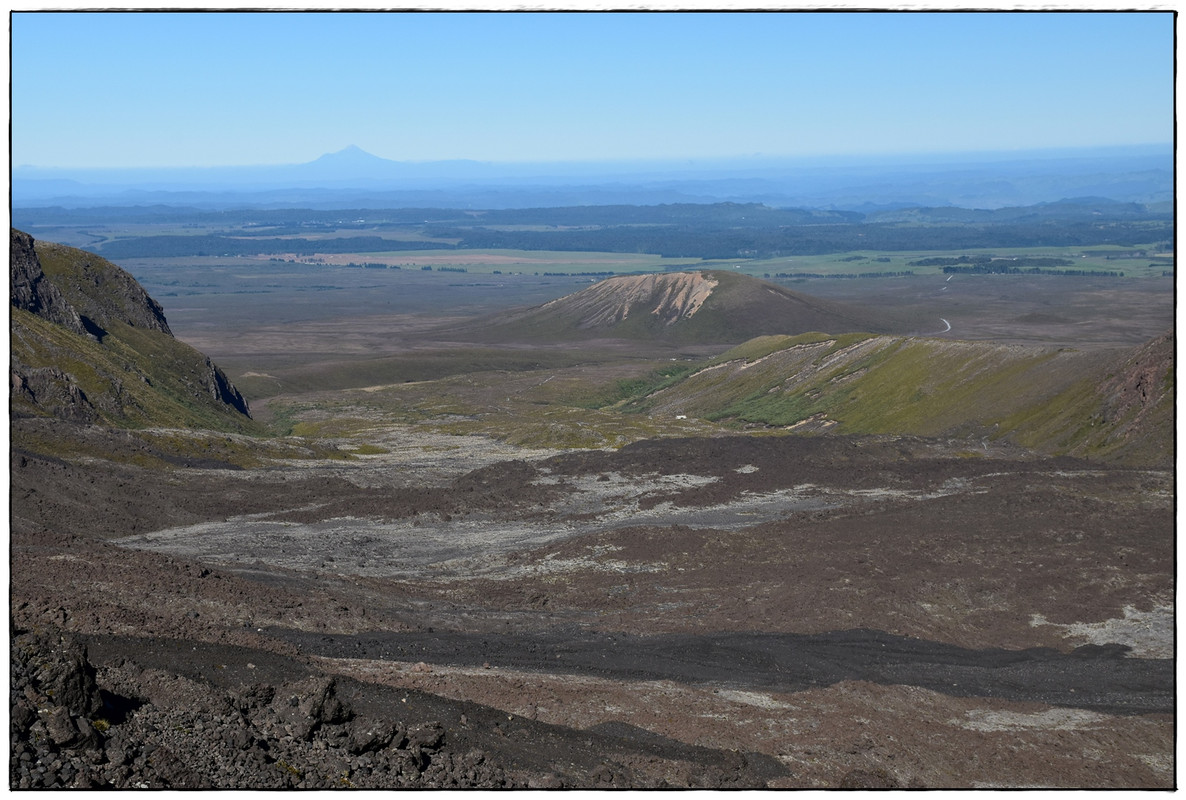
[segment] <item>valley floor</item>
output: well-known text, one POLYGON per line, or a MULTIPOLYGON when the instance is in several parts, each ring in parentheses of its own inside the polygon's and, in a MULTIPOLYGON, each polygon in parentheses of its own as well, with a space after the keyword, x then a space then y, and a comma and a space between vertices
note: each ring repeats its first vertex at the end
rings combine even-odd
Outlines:
POLYGON ((392 426, 385 451, 344 460, 275 461, 243 471, 215 458, 165 471, 109 462, 102 468, 14 448, 12 458, 12 620, 29 669, 14 671, 14 720, 37 734, 13 749, 12 786, 455 786, 1086 787, 1171 788, 1175 783, 1173 639, 1174 533, 1172 473, 1034 456, 1000 443, 972 453, 965 442, 904 438, 705 436, 641 441, 617 450, 529 450, 475 436, 447 436, 392 426), (71 725, 51 718, 53 670, 35 663, 66 664, 107 701, 99 740, 82 723, 97 713, 76 707, 71 725))

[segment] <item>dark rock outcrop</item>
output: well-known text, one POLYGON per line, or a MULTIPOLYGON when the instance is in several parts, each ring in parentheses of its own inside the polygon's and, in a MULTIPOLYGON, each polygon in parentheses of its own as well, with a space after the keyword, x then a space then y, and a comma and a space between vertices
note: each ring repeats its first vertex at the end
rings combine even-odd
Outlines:
POLYGON ((47 259, 61 260, 70 263, 71 269, 51 277, 64 297, 77 311, 88 331, 101 339, 114 323, 121 322, 135 328, 158 331, 173 336, 161 307, 130 274, 101 258, 80 250, 52 243, 38 242, 35 247, 39 261, 44 264, 47 259))
POLYGON ((371 715, 357 719, 347 700, 339 696, 335 677, 318 675, 274 686, 262 683, 231 692, 127 662, 105 670, 105 678, 136 698, 100 689, 85 647, 69 636, 18 632, 12 640, 10 755, 10 788, 210 789, 351 788, 502 788, 522 784, 480 749, 449 750, 442 724, 434 720, 412 724, 371 715))
POLYGON ((86 331, 80 316, 53 283, 48 280, 43 271, 34 247, 34 241, 29 234, 11 228, 10 239, 11 305, 60 325, 77 334, 84 335, 86 331))
POLYGON ((25 400, 58 418, 81 424, 93 424, 98 418, 97 409, 72 375, 56 367, 29 367, 14 358, 10 366, 10 382, 11 396, 25 400))
POLYGON ((245 416, 250 417, 248 402, 226 376, 224 372, 207 357, 205 361, 206 373, 204 383, 213 398, 218 401, 233 408, 245 416))

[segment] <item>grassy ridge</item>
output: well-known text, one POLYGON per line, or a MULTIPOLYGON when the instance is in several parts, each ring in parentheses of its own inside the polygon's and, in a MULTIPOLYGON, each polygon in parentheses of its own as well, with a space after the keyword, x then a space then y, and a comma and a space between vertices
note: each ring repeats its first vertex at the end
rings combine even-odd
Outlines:
POLYGON ((1175 460, 1175 337, 1168 333, 1151 341, 1121 362, 1110 366, 1102 375, 1088 375, 1073 383, 1048 403, 1024 410, 1003 421, 1002 425, 1016 432, 1015 438, 1022 444, 1030 447, 1051 442, 1057 450, 1074 455, 1133 464, 1154 463, 1174 464, 1175 460))
MULTIPOLYGON (((199 352, 161 332, 139 329, 113 322, 103 343, 78 335, 23 310, 11 308, 11 355, 14 361, 33 369, 57 369, 62 375, 59 381, 63 389, 72 381, 95 409, 97 422, 123 427, 185 427, 248 433, 259 429, 250 419, 233 412, 215 398, 202 385, 207 360, 199 352)), ((26 415, 45 416, 47 410, 20 393, 11 395, 12 411, 26 415)))
POLYGON ((636 378, 622 379, 609 386, 594 391, 585 396, 568 400, 578 407, 589 409, 598 409, 618 404, 640 395, 646 395, 660 390, 676 383, 683 377, 696 368, 692 365, 684 364, 672 364, 658 367, 646 375, 636 378))
POLYGON ((732 349, 685 376, 619 401, 616 407, 662 415, 689 415, 716 422, 791 428, 807 423, 839 433, 1003 438, 1043 452, 1085 455, 1134 463, 1161 462, 1168 456, 1172 439, 1149 431, 1172 431, 1172 359, 1168 371, 1157 358, 1145 358, 1161 385, 1150 401, 1136 402, 1120 382, 1110 394, 1100 390, 1111 364, 1099 354, 1066 349, 856 334, 839 337, 810 335, 761 337, 732 349))

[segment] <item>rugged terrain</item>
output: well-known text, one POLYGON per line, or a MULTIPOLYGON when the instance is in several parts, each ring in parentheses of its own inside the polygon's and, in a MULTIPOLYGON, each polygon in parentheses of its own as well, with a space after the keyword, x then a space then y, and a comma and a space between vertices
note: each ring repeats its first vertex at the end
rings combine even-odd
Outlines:
POLYGON ((247 403, 225 374, 204 355, 174 338, 161 308, 128 273, 92 253, 49 243, 35 243, 29 235, 13 229, 10 237, 11 281, 10 331, 11 337, 11 405, 14 415, 45 415, 87 423, 142 424, 165 418, 179 425, 234 430, 251 430, 247 403))
MULTIPOLYGON (((102 383, 85 392, 96 416, 80 417, 61 405, 32 406, 14 394, 11 455, 12 787, 457 787, 708 788, 953 787, 1168 788, 1174 786, 1174 484, 1163 433, 1172 409, 1172 336, 1134 350, 1076 352, 876 336, 814 335, 753 340, 731 352, 669 364, 640 379, 638 364, 566 364, 273 398, 252 412, 274 425, 271 435, 231 406, 201 406, 211 422, 169 423, 173 407, 144 402, 145 418, 104 416, 102 383), (1006 379, 1041 390, 1003 407, 987 389, 1006 379), (867 428, 876 390, 886 413, 928 410, 879 430, 867 428), (904 400, 887 393, 891 375, 908 379, 904 400), (1060 413, 1021 421, 1023 410, 1055 407, 1060 413), (953 416, 973 399, 984 401, 975 414, 953 416), (994 417, 1021 420, 994 430, 994 417)), ((94 364, 135 324, 105 318, 94 341, 69 326, 100 315, 27 267, 13 304, 94 364)), ((685 279, 670 317, 687 321, 710 307, 696 279, 685 279)), ((124 370, 156 362, 125 352, 124 370)))
MULTIPOLYGON (((63 497, 89 471, 50 459, 18 454, 14 463, 13 616, 18 631, 77 636, 87 645, 102 689, 117 697, 103 713, 111 732, 162 746, 170 743, 112 717, 123 702, 164 732, 179 726, 214 736, 234 725, 267 744, 241 779, 213 767, 176 774, 150 766, 141 745, 120 744, 129 774, 149 784, 282 785, 283 761, 305 777, 291 785, 324 785, 329 747, 357 785, 384 785, 333 744, 355 734, 346 721, 326 723, 305 740, 270 721, 275 699, 315 672, 387 686, 401 698, 413 689, 506 711, 506 723, 553 760, 516 774, 494 742, 500 718, 462 706, 434 705, 383 719, 406 729, 429 722, 507 772, 506 783, 598 786, 603 772, 610 784, 835 786, 865 774, 887 786, 1163 786, 1172 780, 1172 484, 1168 473, 1027 458, 1003 451, 972 459, 932 442, 748 437, 647 443, 621 450, 504 461, 421 486, 401 465, 416 448, 408 431, 405 452, 337 465, 164 474, 130 466, 94 474, 86 508, 70 506, 63 497), (566 756, 545 725, 609 736, 595 765, 566 756), (732 771, 713 777, 699 765, 711 754, 687 747, 750 753, 732 771), (269 701, 231 715, 232 694, 258 684, 269 701), (487 738, 469 739, 478 719, 487 738)), ((98 783, 122 780, 98 758, 95 769, 73 768, 98 783)), ((425 773, 407 785, 444 785, 462 778, 425 773)), ((180 756, 192 745, 179 738, 168 750, 180 756)), ((72 745, 58 742, 58 760, 68 762, 72 745)))

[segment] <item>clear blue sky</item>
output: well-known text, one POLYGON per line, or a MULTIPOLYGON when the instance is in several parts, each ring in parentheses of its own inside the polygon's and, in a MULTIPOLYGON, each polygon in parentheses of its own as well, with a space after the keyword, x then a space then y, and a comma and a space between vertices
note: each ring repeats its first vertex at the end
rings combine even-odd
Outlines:
POLYGON ((386 159, 417 161, 463 158, 490 161, 532 161, 765 155, 798 156, 996 150, 1172 142, 1173 130, 1173 20, 1170 13, 535 13, 16 13, 12 17, 12 164, 69 167, 194 166, 305 162, 352 144, 386 159))

